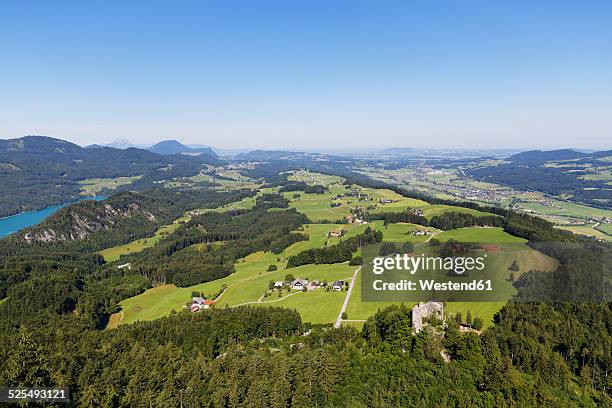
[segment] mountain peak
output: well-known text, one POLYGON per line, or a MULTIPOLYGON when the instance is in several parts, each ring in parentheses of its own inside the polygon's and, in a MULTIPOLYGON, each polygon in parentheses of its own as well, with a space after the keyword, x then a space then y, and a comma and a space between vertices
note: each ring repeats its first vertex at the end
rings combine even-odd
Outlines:
POLYGON ((122 149, 135 146, 131 141, 125 138, 117 138, 112 142, 106 145, 106 146, 111 147, 122 149))
POLYGON ((191 148, 186 146, 180 142, 173 139, 169 140, 162 141, 148 148, 148 150, 161 155, 183 154, 200 155, 205 155, 214 157, 218 157, 211 148, 191 148))

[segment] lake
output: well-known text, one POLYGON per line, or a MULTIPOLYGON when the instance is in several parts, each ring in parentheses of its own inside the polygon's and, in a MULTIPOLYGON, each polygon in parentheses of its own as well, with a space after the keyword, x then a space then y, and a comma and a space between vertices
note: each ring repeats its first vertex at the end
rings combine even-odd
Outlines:
MULTIPOLYGON (((38 211, 30 211, 7 217, 0 218, 0 238, 4 237, 10 234, 18 231, 24 228, 37 224, 60 209, 76 202, 72 202, 49 207, 48 207, 38 211)), ((95 196, 93 197, 85 197, 77 201, 78 202, 86 200, 91 200, 100 201, 108 197, 105 196, 95 196)))

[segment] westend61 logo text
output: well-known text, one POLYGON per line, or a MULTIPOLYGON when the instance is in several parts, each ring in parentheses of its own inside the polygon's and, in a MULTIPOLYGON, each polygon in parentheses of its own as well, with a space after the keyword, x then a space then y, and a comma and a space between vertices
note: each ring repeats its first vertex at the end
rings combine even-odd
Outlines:
POLYGON ((372 273, 379 275, 389 270, 406 271, 413 275, 419 270, 434 270, 451 272, 460 275, 466 272, 475 271, 482 271, 485 267, 486 254, 478 257, 450 257, 444 258, 437 256, 426 256, 423 254, 419 256, 413 256, 406 254, 396 254, 395 256, 379 257, 374 257, 372 265, 372 273))

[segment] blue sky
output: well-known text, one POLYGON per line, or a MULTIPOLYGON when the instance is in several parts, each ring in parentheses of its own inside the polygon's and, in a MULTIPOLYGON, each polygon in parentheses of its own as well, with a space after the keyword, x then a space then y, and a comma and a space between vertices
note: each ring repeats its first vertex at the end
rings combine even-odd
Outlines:
POLYGON ((109 142, 116 138, 127 138, 136 143, 150 143, 169 138, 227 148, 445 147, 486 148, 553 148, 558 147, 609 148, 612 131, 612 2, 403 1, 399 2, 318 1, 118 2, 14 2, 3 2, 0 24, 0 139, 31 134, 45 134, 85 144, 109 142))

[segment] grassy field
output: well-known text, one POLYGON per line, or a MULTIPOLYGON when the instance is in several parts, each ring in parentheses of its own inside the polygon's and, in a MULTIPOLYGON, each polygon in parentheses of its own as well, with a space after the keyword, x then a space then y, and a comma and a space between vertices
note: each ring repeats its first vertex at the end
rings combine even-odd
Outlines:
MULTIPOLYGON (((347 264, 332 264, 330 265, 306 265, 295 268, 287 269, 281 269, 277 271, 268 273, 264 273, 249 280, 248 284, 235 285, 227 289, 220 299, 220 304, 232 306, 253 302, 257 302, 267 291, 269 281, 274 280, 283 280, 289 272, 297 278, 304 278, 310 280, 328 281, 330 283, 336 280, 345 280, 351 277, 355 267, 347 264)), ((277 299, 277 293, 273 293, 271 297, 262 299, 263 300, 273 300, 277 299)), ((287 290, 282 292, 286 294, 287 290)))
POLYGON ((493 325, 493 321, 494 315, 506 304, 506 300, 501 302, 449 302, 445 303, 445 312, 447 316, 455 315, 460 312, 464 321, 468 311, 470 311, 472 318, 479 317, 483 320, 483 329, 493 325))
POLYGON ((338 184, 342 183, 343 179, 339 176, 327 175, 319 173, 315 173, 307 171, 295 171, 289 176, 287 180, 300 181, 304 182, 310 185, 322 185, 327 187, 333 184, 338 184))
MULTIPOLYGON (((467 199, 456 197, 456 189, 477 188, 491 194, 492 198, 485 202, 473 199, 466 200, 481 204, 489 205, 493 204, 505 208, 509 206, 515 199, 520 200, 520 205, 538 215, 555 223, 571 222, 576 219, 611 217, 611 211, 560 200, 552 200, 553 206, 546 206, 541 204, 547 199, 543 193, 514 190, 506 186, 477 181, 461 175, 456 169, 436 170, 425 170, 411 166, 393 170, 382 170, 377 168, 365 166, 361 171, 372 178, 412 189, 441 198, 463 201, 467 199)), ((599 167, 595 173, 586 175, 584 179, 608 180, 611 173, 609 169, 599 167)), ((435 210, 432 209, 425 215, 429 217, 436 215, 435 210)), ((568 165, 573 167, 576 163, 568 165)), ((612 181, 607 183, 612 185, 612 181)))
POLYGON ((609 241, 612 241, 612 236, 608 235, 603 232, 593 228, 590 226, 555 226, 557 228, 565 230, 570 231, 575 234, 584 235, 593 237, 609 241))
MULTIPOLYGON (((385 227, 382 221, 376 221, 367 225, 351 224, 306 224, 298 229, 310 236, 307 241, 294 243, 280 254, 257 252, 235 262, 235 273, 221 279, 185 288, 179 288, 172 285, 159 286, 121 302, 121 312, 112 316, 108 328, 140 320, 149 320, 184 310, 186 303, 190 301, 192 291, 202 292, 208 299, 221 293, 217 300, 218 307, 233 306, 248 304, 255 307, 282 306, 298 310, 304 321, 315 323, 331 323, 335 321, 347 292, 327 292, 321 289, 305 293, 282 290, 280 297, 278 291, 273 291, 267 296, 269 281, 274 280, 284 280, 288 272, 296 277, 331 282, 338 279, 349 280, 356 268, 347 264, 317 265, 306 265, 285 270, 288 257, 307 249, 337 244, 341 239, 327 237, 330 231, 346 229, 347 233, 342 239, 361 233, 369 226, 381 230, 386 241, 422 243, 431 236, 415 236, 410 233, 416 229, 428 229, 441 241, 455 239, 466 242, 489 242, 498 244, 502 249, 514 250, 491 253, 489 263, 501 282, 503 299, 493 302, 453 302, 448 304, 448 313, 461 312, 465 315, 469 309, 473 316, 480 315, 489 325, 493 316, 514 292, 514 288, 505 280, 509 266, 516 258, 521 269, 520 273, 531 269, 549 270, 557 266, 556 261, 528 248, 522 244, 525 240, 507 234, 500 228, 465 228, 448 231, 441 231, 413 224, 391 224, 385 227), (267 273, 267 267, 273 263, 279 270, 267 273)), ((313 184, 325 184, 330 190, 324 194, 308 194, 296 192, 283 193, 290 201, 290 206, 305 214, 313 221, 341 219, 350 212, 352 206, 378 205, 378 211, 399 211, 406 207, 420 207, 429 217, 448 211, 460 211, 478 215, 483 213, 469 209, 444 205, 431 205, 418 200, 399 198, 392 190, 361 189, 365 198, 345 196, 336 200, 341 206, 333 208, 329 206, 336 196, 347 193, 349 189, 339 183, 339 179, 314 173, 299 172, 290 177, 313 184), (378 201, 383 198, 400 201, 383 205, 378 201), (299 198, 292 197, 297 193, 301 194, 299 198)), ((364 320, 390 303, 384 302, 364 302, 361 298, 361 274, 358 278, 347 309, 348 320, 364 320)), ((106 259, 114 260, 124 253, 134 252, 156 244, 153 238, 102 251, 106 259)), ((248 198, 214 210, 225 211, 229 208, 251 208, 255 203, 255 198, 248 198)), ((360 322, 346 322, 360 327, 360 322)), ((179 224, 171 224, 170 228, 176 228, 179 224)), ((271 188, 261 192, 272 192, 271 188)))
MULTIPOLYGON (((278 255, 268 252, 256 252, 239 261, 235 264, 236 272, 227 277, 186 288, 179 288, 173 285, 164 285, 150 289, 139 295, 125 300, 120 303, 122 309, 121 320, 122 324, 140 320, 149 320, 168 315, 172 310, 181 311, 186 302, 190 301, 192 291, 199 291, 204 293, 206 297, 210 297, 220 292, 224 286, 227 288, 219 300, 219 304, 232 306, 249 302, 256 302, 267 291, 269 280, 283 280, 286 274, 290 273, 297 277, 330 281, 350 277, 355 267, 344 264, 322 265, 307 265, 285 270, 286 258, 309 248, 322 247, 328 240, 330 245, 338 242, 338 238, 328 239, 326 233, 341 228, 347 229, 347 238, 363 231, 366 227, 362 225, 308 224, 303 226, 303 231, 309 235, 309 240, 295 243, 278 255), (267 272, 267 267, 274 263, 279 269, 273 272, 267 272)), ((118 324, 119 314, 113 317, 112 322, 118 324)))
POLYGON ((254 304, 254 306, 275 306, 298 310, 304 322, 317 323, 333 323, 337 319, 347 292, 326 291, 322 289, 318 289, 307 292, 298 292, 279 301, 273 296, 261 303, 254 304))
POLYGON ((546 206, 539 202, 521 202, 520 205, 527 209, 535 212, 539 214, 551 215, 568 216, 583 219, 590 217, 595 217, 599 218, 604 217, 612 218, 612 211, 582 205, 564 201, 552 200, 552 205, 546 206))
POLYGON ((406 242, 408 241, 416 244, 427 241, 431 236, 441 232, 433 227, 425 227, 420 225, 407 223, 401 223, 389 224, 386 226, 383 225, 383 221, 376 221, 371 223, 372 227, 383 232, 383 237, 384 241, 401 242, 406 242), (430 232, 430 235, 413 235, 412 232, 416 230, 425 230, 430 232))
POLYGON ((463 242, 477 242, 484 243, 482 242, 497 243, 510 243, 515 242, 522 243, 527 241, 525 239, 513 236, 503 231, 503 229, 499 227, 490 228, 474 227, 467 227, 452 230, 444 231, 437 235, 436 238, 441 241, 445 241, 452 239, 463 242))
POLYGON ((612 224, 600 224, 597 228, 607 234, 612 235, 612 224))
MULTIPOLYGON (((455 314, 459 311, 465 317, 469 309, 473 317, 479 315, 485 322, 485 327, 491 325, 494 315, 516 291, 512 285, 506 280, 509 275, 509 267, 515 259, 521 269, 515 273, 516 278, 521 274, 530 270, 551 271, 557 268, 558 261, 518 243, 508 243, 504 251, 488 253, 486 264, 486 276, 494 281, 495 293, 491 301, 465 302, 445 302, 447 307, 446 313, 455 314)), ((402 302, 363 301, 362 296, 361 272, 357 278, 347 309, 348 320, 364 320, 378 311, 394 303, 398 304, 402 302)), ((407 298, 406 304, 411 306, 416 302, 407 298)))
POLYGON ((343 203, 338 207, 330 207, 330 204, 334 201, 331 199, 337 195, 335 193, 313 194, 308 194, 301 192, 299 198, 292 198, 296 192, 288 192, 283 194, 284 197, 290 201, 290 207, 293 208, 307 216, 310 220, 315 221, 329 220, 334 221, 339 220, 350 214, 350 205, 343 203))
POLYGON ((143 176, 134 176, 132 177, 102 178, 97 178, 87 179, 79 181, 79 184, 81 188, 81 195, 88 196, 93 196, 97 195, 104 189, 109 189, 113 190, 119 186, 132 183, 133 181, 137 180, 143 176))
POLYGON ((127 244, 109 248, 97 252, 103 256, 106 262, 113 262, 118 260, 123 255, 139 252, 147 248, 152 247, 164 237, 172 233, 180 226, 180 222, 174 222, 173 224, 162 226, 156 232, 154 236, 133 241, 127 244))
POLYGON ((422 209, 425 217, 429 219, 433 217, 441 214, 447 212, 458 212, 473 215, 475 216, 492 215, 492 214, 468 208, 451 206, 442 204, 433 204, 423 208, 422 209))
POLYGON ((242 200, 213 209, 200 209, 197 211, 204 212, 225 212, 231 209, 250 209, 254 207, 256 202, 256 196, 251 197, 246 197, 242 200))

